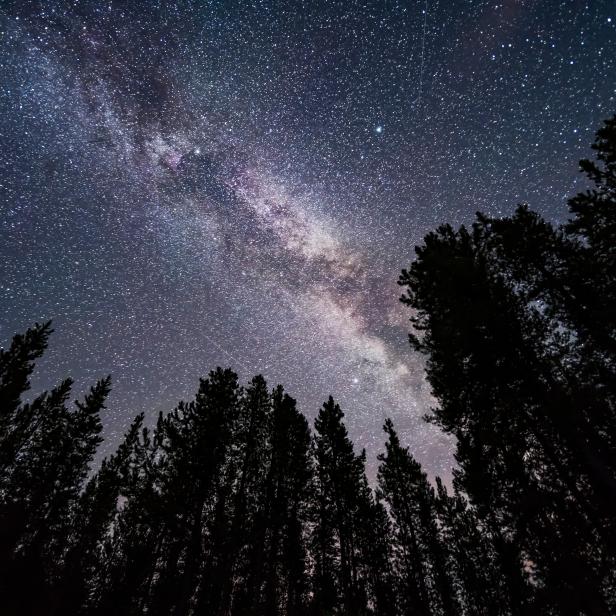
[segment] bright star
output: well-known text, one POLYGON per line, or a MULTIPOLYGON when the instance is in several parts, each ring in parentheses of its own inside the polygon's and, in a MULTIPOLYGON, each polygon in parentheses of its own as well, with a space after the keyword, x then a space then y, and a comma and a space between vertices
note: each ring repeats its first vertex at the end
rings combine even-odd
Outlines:
POLYGON ((378 134, 381 134, 383 131, 383 127, 379 125, 375 128, 375 132, 378 134))

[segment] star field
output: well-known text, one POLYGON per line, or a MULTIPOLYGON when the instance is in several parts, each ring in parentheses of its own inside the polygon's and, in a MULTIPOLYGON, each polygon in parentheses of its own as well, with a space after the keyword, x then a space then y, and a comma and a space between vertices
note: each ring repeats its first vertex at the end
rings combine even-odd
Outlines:
POLYGON ((450 443, 421 419, 433 403, 423 377, 422 360, 407 347, 408 315, 398 301, 397 277, 425 233, 442 222, 467 223, 478 209, 493 215, 507 214, 524 201, 553 221, 564 220, 566 199, 584 185, 576 169, 601 121, 616 111, 616 7, 609 1, 524 1, 290 2, 18 1, 0 6, 0 264, 0 335, 3 342, 35 321, 53 318, 56 332, 34 388, 47 387, 70 373, 77 381, 77 391, 109 372, 115 381, 105 418, 106 451, 111 450, 135 413, 144 410, 149 418, 194 395, 199 377, 217 365, 232 366, 244 380, 262 372, 272 386, 282 382, 310 418, 331 392, 340 402, 356 446, 367 448, 371 466, 381 445, 383 418, 391 415, 401 435, 430 473, 449 474, 450 443))

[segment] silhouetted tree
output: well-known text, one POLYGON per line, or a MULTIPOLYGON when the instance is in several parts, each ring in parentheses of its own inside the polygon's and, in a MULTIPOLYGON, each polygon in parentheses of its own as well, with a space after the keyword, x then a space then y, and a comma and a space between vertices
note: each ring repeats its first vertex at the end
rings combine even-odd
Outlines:
POLYGON ((112 524, 102 542, 95 574, 90 583, 91 590, 87 613, 100 615, 112 612, 119 615, 141 613, 148 605, 149 590, 155 573, 155 566, 159 558, 163 537, 161 530, 165 527, 165 516, 169 514, 169 507, 160 488, 159 467, 163 463, 151 433, 146 427, 139 432, 139 417, 129 431, 124 442, 128 451, 122 456, 127 463, 120 473, 120 493, 116 503, 116 513, 112 524), (133 433, 133 428, 137 428, 137 433, 133 433))
MULTIPOLYGON (((312 546, 314 563, 312 610, 318 614, 341 613, 350 615, 368 613, 371 605, 374 601, 373 592, 381 586, 374 578, 377 572, 375 567, 371 567, 371 555, 368 547, 371 543, 376 549, 375 536, 386 531, 386 527, 375 528, 375 521, 382 521, 365 477, 365 452, 356 455, 342 420, 344 414, 331 396, 320 411, 315 421, 314 448, 316 464, 316 472, 314 512, 315 518, 312 546)), ((383 570, 380 575, 386 575, 387 570, 383 570)))
MULTIPOLYGON (((216 488, 220 477, 225 476, 229 462, 229 449, 232 444, 234 423, 238 417, 240 400, 236 374, 229 370, 218 369, 201 381, 195 401, 188 404, 180 404, 177 409, 158 425, 156 437, 164 459, 158 470, 161 491, 166 505, 171 510, 164 516, 165 526, 160 532, 163 538, 160 558, 151 590, 150 603, 151 613, 187 614, 197 586, 201 564, 208 556, 204 551, 207 531, 205 524, 209 512, 216 507, 216 488)), ((226 577, 230 571, 224 569, 216 573, 226 577)))
POLYGON ((577 311, 587 330, 613 359, 616 352, 616 319, 613 308, 616 295, 616 115, 605 122, 603 127, 598 130, 595 142, 592 147, 597 154, 596 161, 584 160, 580 161, 581 169, 595 185, 593 189, 577 195, 569 201, 570 212, 573 216, 566 228, 567 233, 581 240, 581 271, 577 281, 590 294, 589 298, 578 297, 581 305, 577 311))
POLYGON ((86 613, 97 601, 97 594, 103 573, 102 568, 104 561, 101 557, 109 531, 119 512, 118 508, 119 500, 125 497, 131 466, 135 463, 134 454, 145 415, 141 414, 136 417, 115 454, 102 461, 101 467, 87 483, 76 504, 71 520, 71 527, 67 533, 60 581, 55 590, 55 597, 48 607, 48 614, 73 614, 86 613))
POLYGON ((608 243, 614 228, 608 212, 613 212, 614 142, 614 122, 600 132, 596 146, 603 167, 584 161, 582 165, 597 183, 598 189, 572 199, 571 206, 576 217, 566 229, 556 229, 522 206, 512 218, 495 220, 479 215, 471 231, 444 226, 426 237, 424 246, 417 249, 418 259, 399 281, 408 290, 402 300, 414 309, 412 344, 428 355, 428 377, 439 403, 432 419, 457 438, 455 485, 469 495, 481 522, 494 544, 508 585, 511 609, 515 614, 529 609, 571 611, 598 614, 608 613, 609 581, 614 576, 614 382, 614 362, 611 348, 615 322, 604 302, 614 278, 613 268, 604 266, 614 254, 608 243))
POLYGON ((53 599, 52 590, 57 586, 62 569, 67 534, 71 531, 73 513, 100 439, 100 414, 110 389, 110 378, 102 379, 71 412, 66 405, 72 382, 66 380, 50 392, 42 393, 30 403, 22 403, 21 396, 29 389, 29 377, 33 370, 35 361, 44 352, 51 329, 49 323, 37 325, 23 336, 16 336, 7 351, 0 351, 0 451, 0 526, 1 530, 0 551, 0 599, 6 613, 42 612, 53 599))
POLYGON ((274 615, 299 615, 305 613, 307 602, 308 584, 306 532, 312 488, 312 461, 310 455, 310 432, 306 419, 296 410, 295 401, 283 392, 282 387, 277 387, 272 394, 272 408, 269 426, 269 463, 263 491, 264 498, 255 523, 255 537, 251 546, 251 563, 244 598, 247 613, 274 615))
POLYGON ((460 613, 453 587, 453 583, 449 576, 446 552, 438 533, 434 491, 420 465, 401 444, 390 419, 386 419, 384 429, 388 436, 385 453, 379 455, 378 483, 380 492, 388 504, 393 523, 394 560, 402 614, 440 614, 451 615, 460 613))
POLYGON ((447 555, 447 562, 456 595, 461 605, 460 613, 472 616, 486 616, 506 614, 510 613, 507 597, 507 588, 492 541, 483 529, 475 511, 468 504, 465 498, 456 490, 453 495, 449 495, 441 480, 437 476, 436 481, 437 487, 435 505, 441 539, 447 555))

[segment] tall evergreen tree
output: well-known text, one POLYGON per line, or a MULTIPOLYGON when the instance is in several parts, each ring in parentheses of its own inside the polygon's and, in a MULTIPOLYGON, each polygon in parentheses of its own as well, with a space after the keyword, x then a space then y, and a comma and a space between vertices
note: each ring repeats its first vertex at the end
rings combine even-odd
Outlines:
MULTIPOLYGON (((111 613, 122 615, 141 613, 147 609, 151 582, 155 574, 155 566, 160 556, 165 518, 169 511, 158 478, 159 468, 163 463, 151 433, 146 427, 133 436, 131 428, 124 442, 128 450, 123 457, 127 462, 120 472, 120 495, 116 502, 117 510, 111 527, 103 539, 94 577, 89 581, 90 593, 87 613, 101 615, 111 613)), ((99 516, 101 512, 96 511, 89 514, 99 516)))
POLYGON ((373 539, 375 510, 365 476, 365 452, 358 456, 354 453, 353 446, 342 420, 344 414, 331 396, 320 411, 315 421, 314 447, 316 467, 315 526, 312 540, 314 564, 313 587, 313 611, 319 614, 339 613, 351 615, 368 613, 371 600, 370 573, 375 574, 370 568, 370 557, 366 548, 373 539))
POLYGON ((199 578, 201 564, 204 560, 205 516, 215 507, 216 485, 220 474, 224 473, 231 444, 233 426, 239 411, 239 390, 236 373, 219 368, 201 381, 195 402, 188 404, 180 404, 176 410, 158 425, 156 436, 164 457, 159 472, 160 489, 169 512, 165 514, 165 526, 162 530, 161 558, 157 564, 156 578, 152 585, 150 600, 151 613, 184 615, 189 612, 199 578))
MULTIPOLYGON (((358 519, 356 526, 358 551, 361 556, 362 577, 366 595, 368 600, 368 612, 377 616, 396 616, 399 612, 395 581, 395 575, 393 563, 392 528, 388 513, 383 503, 374 493, 370 487, 364 473, 360 486, 361 497, 359 503, 358 519)), ((361 453, 365 464, 365 452, 361 453)))
POLYGON ((496 220, 479 215, 472 231, 445 226, 428 235, 411 270, 403 272, 400 283, 408 289, 402 300, 415 309, 413 345, 428 354, 428 376, 440 404, 432 419, 457 438, 457 486, 469 495, 499 554, 509 584, 512 612, 529 610, 530 595, 534 595, 534 609, 607 614, 610 593, 605 591, 614 575, 614 430, 614 404, 613 317, 605 302, 614 279, 610 239, 613 235, 614 167, 614 121, 608 122, 597 138, 598 163, 581 163, 598 187, 571 200, 574 219, 566 229, 555 229, 526 208, 519 208, 513 218, 496 220), (533 584, 518 582, 520 574, 533 584))
POLYGON ((420 465, 400 443, 390 419, 385 422, 384 429, 388 436, 385 453, 379 455, 378 485, 381 493, 388 504, 394 527, 393 535, 396 573, 399 587, 401 610, 403 614, 441 614, 452 616, 460 611, 448 569, 446 550, 442 543, 437 526, 436 508, 434 491, 420 465))
POLYGON ((491 616, 510 614, 507 596, 507 587, 493 543, 483 528, 475 512, 462 495, 456 490, 451 497, 438 476, 436 482, 437 487, 435 504, 440 534, 443 545, 446 550, 449 570, 460 605, 460 612, 469 616, 491 616))
POLYGON ((51 392, 45 392, 29 403, 22 403, 21 397, 29 387, 29 377, 33 370, 35 361, 45 350, 50 330, 50 323, 41 326, 37 325, 23 336, 16 336, 8 350, 0 352, 1 443, 0 482, 0 593, 5 613, 39 612, 51 601, 62 571, 66 537, 71 527, 71 517, 100 439, 100 414, 110 389, 110 378, 101 380, 72 411, 66 406, 72 383, 67 379, 51 392))
POLYGON ((55 591, 54 599, 48 607, 48 614, 74 614, 87 613, 97 602, 96 594, 99 590, 104 560, 102 554, 109 531, 118 514, 118 502, 126 496, 131 466, 135 463, 134 454, 145 416, 141 414, 136 417, 115 454, 103 460, 100 468, 88 482, 76 503, 70 522, 70 530, 67 534, 60 580, 55 591))
POLYGON ((245 592, 244 604, 248 606, 247 612, 254 614, 279 615, 299 615, 305 613, 308 593, 306 532, 312 488, 312 462, 310 456, 310 433, 306 419, 297 411, 294 400, 284 393, 282 387, 277 387, 272 394, 272 408, 268 439, 269 443, 268 473, 265 479, 263 492, 264 498, 255 523, 255 536, 252 543, 251 565, 245 592))
POLYGON ((585 159, 580 162, 581 169, 594 184, 594 188, 576 196, 569 201, 570 212, 573 216, 566 228, 567 232, 583 241, 584 255, 590 259, 590 263, 585 263, 584 273, 591 275, 588 286, 593 300, 591 305, 581 304, 586 308, 587 322, 592 332, 597 332, 600 340, 613 357, 616 350, 616 318, 614 317, 613 304, 616 298, 616 129, 616 115, 604 123, 597 133, 596 139, 592 147, 597 154, 595 161, 585 159), (602 328, 602 332, 598 334, 598 328, 602 328), (591 326, 593 320, 596 326, 591 326))
POLYGON ((0 417, 3 422, 1 436, 5 437, 5 422, 10 425, 13 414, 17 411, 24 393, 30 389, 30 383, 29 378, 34 369, 35 361, 42 356, 47 347, 49 337, 52 332, 50 321, 41 325, 37 323, 24 334, 15 335, 9 348, 0 350, 0 417))
POLYGON ((549 589, 544 598, 563 609, 575 603, 588 606, 600 601, 600 581, 606 574, 604 559, 593 546, 593 534, 568 467, 561 460, 576 461, 573 452, 582 453, 579 448, 572 449, 549 395, 553 392, 557 401, 564 398, 552 373, 550 324, 536 307, 527 305, 509 282, 505 272, 493 269, 481 221, 470 234, 464 227, 457 233, 447 226, 429 235, 409 273, 404 271, 401 283, 410 286, 404 301, 418 310, 414 322, 423 339, 411 338, 416 347, 429 353, 428 376, 440 404, 433 415, 436 422, 457 437, 457 486, 468 494, 498 548, 508 583, 513 613, 528 610, 530 590, 526 562, 537 564, 536 574, 549 589), (576 536, 564 532, 572 525, 580 531, 576 536))
POLYGON ((223 574, 227 587, 225 591, 229 604, 225 609, 240 614, 249 612, 254 600, 258 602, 259 574, 255 568, 262 568, 261 560, 264 540, 264 513, 266 505, 266 479, 270 471, 271 455, 270 431, 271 419, 271 398, 265 381, 261 375, 253 378, 242 397, 234 439, 237 473, 237 484, 234 491, 230 532, 230 544, 226 554, 227 568, 223 574))

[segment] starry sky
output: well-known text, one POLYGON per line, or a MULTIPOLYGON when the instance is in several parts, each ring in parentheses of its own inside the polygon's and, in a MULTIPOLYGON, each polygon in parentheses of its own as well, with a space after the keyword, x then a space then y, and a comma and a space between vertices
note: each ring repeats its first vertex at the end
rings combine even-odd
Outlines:
POLYGON ((477 210, 503 216, 523 201, 556 223, 566 217, 566 198, 584 186, 576 169, 601 121, 616 112, 616 4, 612 1, 545 0, 267 1, 4 0, 0 5, 0 336, 2 344, 34 322, 53 318, 56 332, 33 388, 48 387, 70 373, 76 380, 76 392, 110 372, 115 385, 104 416, 106 442, 103 453, 111 450, 137 411, 151 418, 193 395, 199 378, 218 365, 233 367, 244 381, 261 372, 272 385, 282 382, 310 418, 330 393, 340 401, 355 445, 367 448, 370 470, 383 441, 382 418, 392 416, 402 438, 430 473, 449 474, 451 442, 421 419, 433 403, 423 376, 423 361, 407 347, 408 313, 398 301, 397 277, 426 233, 440 223, 467 224, 477 210))

